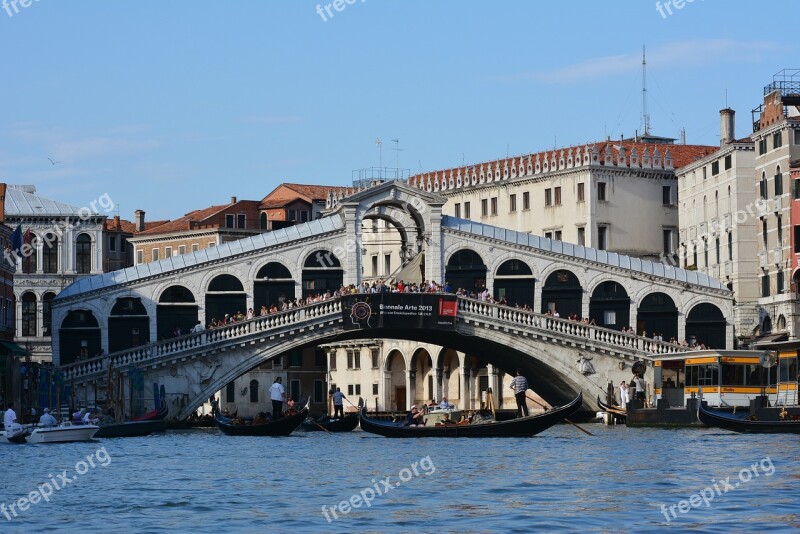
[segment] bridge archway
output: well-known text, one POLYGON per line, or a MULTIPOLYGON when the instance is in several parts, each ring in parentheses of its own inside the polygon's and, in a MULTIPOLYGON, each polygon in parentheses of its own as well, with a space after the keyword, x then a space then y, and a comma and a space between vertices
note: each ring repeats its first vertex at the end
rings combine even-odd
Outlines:
POLYGON ((536 280, 530 267, 524 261, 517 259, 511 259, 502 263, 498 268, 494 277, 494 298, 498 300, 505 298, 510 306, 518 304, 522 306, 526 304, 532 307, 534 303, 535 287, 536 280))
POLYGON ((224 318, 226 314, 231 316, 240 312, 244 315, 247 311, 247 297, 242 282, 236 277, 230 274, 220 274, 212 279, 206 292, 205 303, 205 307, 206 315, 211 317, 224 318))
POLYGON ((70 311, 62 322, 59 331, 61 360, 60 365, 72 363, 80 359, 85 359, 97 355, 101 349, 101 332, 99 324, 92 311, 83 309, 70 311))
POLYGON ((486 286, 486 280, 487 268, 485 263, 479 254, 470 249, 463 248, 452 254, 448 261, 446 266, 445 277, 446 282, 455 290, 462 288, 468 291, 482 291, 486 286))
POLYGON ((406 384, 406 364, 404 355, 400 350, 394 349, 387 354, 386 363, 386 369, 388 373, 388 377, 389 385, 388 389, 389 398, 385 405, 399 411, 407 409, 408 401, 408 394, 406 384))
POLYGON ((292 300, 295 296, 295 283, 290 271, 287 267, 278 262, 270 262, 259 269, 255 277, 254 284, 254 311, 258 315, 262 306, 269 308, 274 304, 280 309, 281 304, 287 299, 292 300))
POLYGON ((328 250, 321 249, 311 253, 307 256, 303 266, 302 277, 302 296, 304 299, 316 294, 323 294, 328 290, 332 293, 340 288, 343 284, 344 272, 340 261, 337 256, 328 250))
POLYGON ((678 310, 672 298, 667 294, 660 292, 655 292, 647 295, 643 298, 637 310, 637 319, 636 332, 639 336, 644 332, 651 336, 655 333, 661 334, 665 341, 669 341, 672 338, 678 338, 678 310))
POLYGON ((611 281, 606 281, 600 283, 595 289, 590 299, 589 318, 594 320, 597 325, 619 330, 624 326, 630 326, 630 304, 631 300, 623 286, 617 282, 611 281))
POLYGON ((702 344, 709 348, 725 348, 727 322, 721 310, 715 305, 708 303, 701 303, 693 307, 687 316, 686 327, 686 336, 690 343, 695 339, 698 344, 702 344))
POLYGON ((542 304, 541 313, 545 313, 549 311, 558 313, 560 317, 566 318, 573 314, 577 315, 578 317, 582 316, 582 310, 583 288, 577 276, 571 271, 564 269, 559 269, 550 274, 545 281, 542 290, 542 304))
POLYGON ((435 370, 433 366, 433 360, 428 350, 421 348, 417 348, 413 353, 410 366, 412 370, 410 400, 413 404, 425 403, 434 397, 436 391, 434 382, 435 378, 435 370))
MULTIPOLYGON (((184 286, 174 285, 166 288, 160 295, 157 307, 157 336, 159 340, 171 337, 176 328, 180 328, 182 332, 186 332, 198 321, 198 306, 192 292, 184 286)), ((207 314, 206 318, 209 323, 212 317, 207 314)))
POLYGON ((113 353, 148 343, 150 339, 150 321, 146 310, 139 297, 121 297, 116 299, 108 320, 108 352, 113 353))

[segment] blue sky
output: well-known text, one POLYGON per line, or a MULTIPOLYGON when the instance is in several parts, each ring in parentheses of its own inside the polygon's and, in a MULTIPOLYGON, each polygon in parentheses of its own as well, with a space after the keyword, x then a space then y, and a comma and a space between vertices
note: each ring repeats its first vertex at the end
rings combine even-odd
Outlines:
POLYGON ((350 185, 352 170, 380 164, 376 138, 383 139, 383 165, 396 166, 395 139, 399 139, 399 164, 413 173, 591 141, 631 134, 641 127, 641 47, 647 45, 649 109, 654 134, 677 137, 685 127, 689 143, 718 144, 718 111, 727 103, 737 111, 737 137, 749 135, 750 110, 761 102, 763 88, 781 68, 800 68, 793 31, 782 24, 799 19, 800 3, 793 1, 694 0, 662 16, 652 1, 505 1, 357 0, 325 21, 316 11, 316 0, 123 2, 35 0, 27 7, 0 9, 2 107, 0 113, 0 181, 35 184, 42 195, 83 207, 106 192, 117 202, 122 218, 132 219, 134 209, 146 209, 148 219, 178 217, 191 210, 227 202, 230 196, 259 200, 281 182, 350 185))

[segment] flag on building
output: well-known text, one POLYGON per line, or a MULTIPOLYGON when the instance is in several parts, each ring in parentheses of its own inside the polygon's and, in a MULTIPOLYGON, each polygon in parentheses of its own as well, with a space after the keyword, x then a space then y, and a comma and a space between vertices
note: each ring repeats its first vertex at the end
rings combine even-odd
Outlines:
POLYGON ((11 244, 12 252, 19 254, 21 248, 23 243, 22 235, 22 231, 21 224, 19 224, 12 234, 11 237, 11 244))

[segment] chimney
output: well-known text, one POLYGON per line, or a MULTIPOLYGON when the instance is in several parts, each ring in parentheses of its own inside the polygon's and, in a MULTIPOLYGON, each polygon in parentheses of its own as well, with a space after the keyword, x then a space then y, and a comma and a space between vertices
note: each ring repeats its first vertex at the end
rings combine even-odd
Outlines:
POLYGON ((230 202, 231 204, 235 204, 237 202, 237 198, 236 196, 232 196, 230 202))
POLYGON ((726 108, 720 111, 720 145, 723 146, 734 141, 735 137, 735 111, 729 108, 726 108))
POLYGON ((115 230, 120 230, 121 228, 120 216, 119 215, 115 215, 113 225, 115 230))
POLYGON ((136 231, 140 232, 145 229, 145 210, 135 210, 135 223, 136 231))

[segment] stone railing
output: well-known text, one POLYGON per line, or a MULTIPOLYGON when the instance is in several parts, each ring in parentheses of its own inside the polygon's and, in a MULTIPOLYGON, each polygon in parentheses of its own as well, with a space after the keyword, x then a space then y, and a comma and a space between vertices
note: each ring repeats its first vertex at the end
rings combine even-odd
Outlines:
POLYGON ((685 352, 686 348, 672 343, 657 341, 633 334, 629 334, 606 328, 505 306, 469 299, 459 298, 459 312, 494 318, 501 324, 512 324, 544 330, 549 332, 626 348, 632 352, 637 351, 647 354, 667 354, 685 352))
POLYGON ((145 345, 67 365, 61 367, 66 381, 97 378, 107 371, 109 365, 120 370, 132 365, 136 366, 147 365, 169 357, 192 352, 200 348, 215 348, 223 346, 233 340, 239 340, 254 335, 334 315, 338 316, 341 312, 340 299, 332 299, 306 306, 231 324, 145 345))

